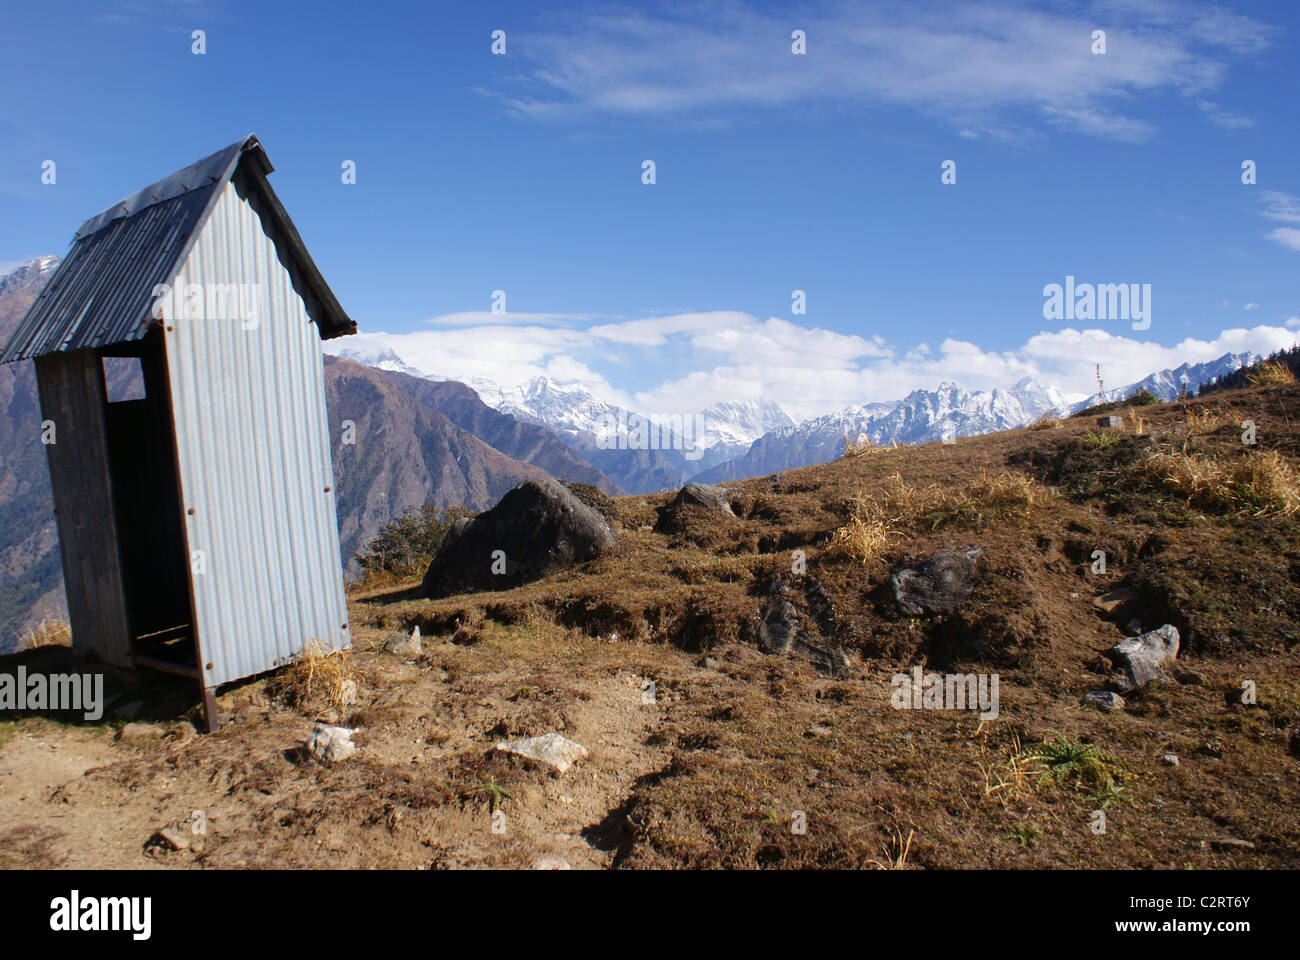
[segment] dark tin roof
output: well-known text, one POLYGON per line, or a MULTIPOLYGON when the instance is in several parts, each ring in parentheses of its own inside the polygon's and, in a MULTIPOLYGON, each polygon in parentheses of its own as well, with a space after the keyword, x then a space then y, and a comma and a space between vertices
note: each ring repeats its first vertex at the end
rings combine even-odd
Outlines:
POLYGON ((356 328, 333 295, 266 177, 274 170, 257 138, 251 135, 155 183, 83 223, 69 251, 0 353, 0 363, 43 356, 51 353, 103 347, 141 339, 153 321, 151 311, 155 286, 171 283, 209 215, 226 181, 239 176, 239 185, 257 194, 250 198, 263 217, 309 313, 325 339, 356 332, 356 328))

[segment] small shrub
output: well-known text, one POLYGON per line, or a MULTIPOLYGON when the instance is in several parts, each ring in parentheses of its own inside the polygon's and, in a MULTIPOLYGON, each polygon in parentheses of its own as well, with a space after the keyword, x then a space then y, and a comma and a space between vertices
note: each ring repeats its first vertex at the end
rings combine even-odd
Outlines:
POLYGON ((447 532, 457 519, 474 517, 474 512, 462 506, 449 507, 440 512, 434 505, 426 505, 411 510, 384 525, 363 552, 355 556, 365 572, 365 578, 370 581, 382 580, 384 575, 407 577, 422 575, 440 546, 447 532))
POLYGON ((1082 436, 1081 440, 1084 445, 1093 449, 1107 449, 1118 444, 1120 438, 1118 433, 1106 430, 1096 431, 1089 429, 1082 436))
POLYGON ((1118 758, 1093 744, 1087 744, 1059 735, 1053 735, 1051 739, 1030 748, 1021 754, 1020 761, 1041 771, 1038 783, 1054 782, 1057 787, 1067 786, 1090 795, 1105 807, 1119 792, 1117 785, 1120 764, 1118 758))

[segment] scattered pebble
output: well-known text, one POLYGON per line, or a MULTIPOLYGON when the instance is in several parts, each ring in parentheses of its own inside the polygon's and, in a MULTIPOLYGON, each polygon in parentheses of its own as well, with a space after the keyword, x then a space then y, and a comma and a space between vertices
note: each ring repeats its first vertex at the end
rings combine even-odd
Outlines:
POLYGON ((1107 711, 1122 710, 1125 705, 1125 700, 1119 694, 1109 691, 1089 691, 1085 696, 1085 703, 1092 703, 1107 711))
POLYGON ((150 844, 162 846, 173 851, 180 851, 186 849, 189 845, 188 838, 178 829, 171 827, 165 827, 156 831, 150 839, 150 844))

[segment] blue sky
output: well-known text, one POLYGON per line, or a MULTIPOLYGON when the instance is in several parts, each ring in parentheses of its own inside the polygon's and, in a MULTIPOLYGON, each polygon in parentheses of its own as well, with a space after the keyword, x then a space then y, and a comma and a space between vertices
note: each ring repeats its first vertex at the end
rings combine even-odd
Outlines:
POLYGON ((135 0, 14 6, 6 12, 0 55, 0 268, 45 253, 63 253, 81 220, 175 169, 255 131, 278 169, 271 179, 326 277, 365 335, 337 346, 392 350, 426 372, 511 382, 544 373, 649 413, 694 409, 720 399, 769 397, 799 418, 952 380, 972 389, 1010 385, 1028 374, 1077 394, 1091 392, 1095 363, 1113 387, 1165 366, 1294 343, 1300 323, 1300 149, 1296 4, 1143 0, 1072 2, 741 4, 274 4, 135 0), (1043 288, 1070 275, 1082 282, 1151 284, 1151 327, 1137 333, 1127 320, 1045 321, 1043 288), (792 290, 806 291, 807 314, 791 314, 792 290), (506 291, 506 316, 490 313, 493 290, 506 291), (1255 161, 1257 184, 1241 183, 1242 161, 1255 161), (492 55, 492 31, 505 30, 506 54, 492 55), (943 161, 956 162, 956 184, 940 183, 943 161), (806 31, 806 54, 791 52, 793 30, 806 31), (41 183, 43 161, 56 161, 56 184, 41 183), (345 160, 357 163, 357 183, 340 182, 345 160), (1105 30, 1106 53, 1092 54, 1093 30, 1105 30), (656 183, 642 184, 642 161, 655 161, 656 183), (194 29, 206 31, 206 53, 192 53, 194 29))

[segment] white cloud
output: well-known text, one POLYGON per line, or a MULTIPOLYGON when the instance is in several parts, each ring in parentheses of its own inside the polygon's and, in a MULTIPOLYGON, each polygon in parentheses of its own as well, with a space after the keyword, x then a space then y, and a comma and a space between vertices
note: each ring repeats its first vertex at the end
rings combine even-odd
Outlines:
POLYGON ((1252 121, 1225 110, 1204 94, 1223 85, 1229 57, 1247 57, 1267 47, 1274 30, 1259 21, 1205 5, 1099 0, 1051 10, 1025 0, 944 4, 894 1, 874 4, 837 3, 810 15, 770 14, 731 2, 705 4, 689 22, 667 14, 649 14, 635 7, 573 15, 561 31, 520 36, 512 47, 529 67, 494 94, 514 112, 544 118, 594 113, 732 118, 738 110, 829 103, 910 108, 953 125, 961 137, 1019 138, 1032 135, 1044 123, 1119 141, 1147 139, 1155 130, 1149 122, 1124 113, 1138 96, 1188 95, 1212 121, 1235 129, 1252 121), (794 25, 807 32, 807 55, 792 55, 790 34, 794 25), (1107 54, 1091 54, 1091 32, 1100 26, 1107 30, 1107 54))
POLYGON ((1278 228, 1268 233, 1267 237, 1280 245, 1296 251, 1300 251, 1300 229, 1294 228, 1278 228))
POLYGON ((1216 103, 1209 101, 1198 101, 1197 106, 1212 123, 1229 130, 1252 128, 1255 124, 1253 119, 1239 115, 1223 109, 1216 103))
POLYGON ((1266 206, 1260 213, 1267 218, 1287 222, 1300 223, 1300 198, 1280 191, 1267 190, 1261 192, 1260 198, 1266 206))
POLYGON ((327 350, 390 350, 423 372, 463 379, 483 377, 509 386, 542 375, 563 382, 578 382, 601 399, 651 413, 696 411, 720 400, 768 398, 779 403, 798 420, 858 403, 899 399, 916 388, 930 389, 947 380, 969 389, 1007 388, 1028 375, 1080 398, 1095 392, 1096 364, 1110 387, 1131 383, 1163 368, 1211 360, 1230 352, 1268 353, 1297 343, 1295 317, 1287 325, 1229 329, 1210 340, 1187 338, 1170 347, 1097 329, 1044 331, 1009 350, 991 350, 952 336, 935 346, 890 344, 880 336, 865 338, 770 317, 764 321, 739 311, 715 311, 589 325, 477 325, 429 329, 407 334, 364 333, 326 343, 327 350), (600 368, 612 366, 611 353, 636 363, 638 376, 653 385, 632 392, 623 372, 616 387, 600 368))
POLYGON ((1261 305, 1255 302, 1254 302, 1249 302, 1243 305, 1243 309, 1248 311, 1256 309, 1261 305))

